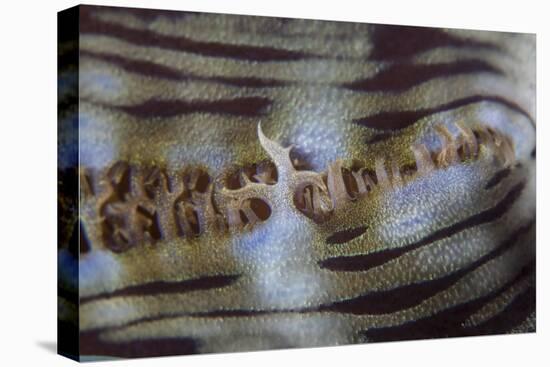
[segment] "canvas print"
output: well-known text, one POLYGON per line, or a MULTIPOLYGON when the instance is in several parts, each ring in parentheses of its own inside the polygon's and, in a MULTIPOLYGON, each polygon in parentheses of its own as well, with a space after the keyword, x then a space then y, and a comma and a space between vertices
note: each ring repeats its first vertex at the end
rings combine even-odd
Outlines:
POLYGON ((58 352, 78 360, 88 360, 313 347, 419 339, 532 332, 536 330, 535 295, 535 65, 536 35, 531 34, 142 9, 90 6, 79 6, 59 13, 58 130, 58 352))

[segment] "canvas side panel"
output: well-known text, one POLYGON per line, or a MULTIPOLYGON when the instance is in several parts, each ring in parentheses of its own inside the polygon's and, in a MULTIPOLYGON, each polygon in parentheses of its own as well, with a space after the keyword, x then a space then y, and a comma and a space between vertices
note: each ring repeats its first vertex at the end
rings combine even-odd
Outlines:
POLYGON ((79 248, 78 173, 78 128, 79 124, 78 111, 79 92, 78 88, 79 52, 79 7, 74 7, 58 13, 58 251, 58 327, 57 331, 58 353, 72 359, 79 360, 79 315, 78 270, 79 248))

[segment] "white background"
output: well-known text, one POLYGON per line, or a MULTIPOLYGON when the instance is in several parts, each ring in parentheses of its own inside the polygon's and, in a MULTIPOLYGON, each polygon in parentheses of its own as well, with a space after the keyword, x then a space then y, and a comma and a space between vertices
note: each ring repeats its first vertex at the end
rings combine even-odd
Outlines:
MULTIPOLYGON (((56 12, 78 3, 72 1, 4 2, 1 8, 0 79, 1 96, 0 109, 0 262, 1 280, 0 297, 0 366, 22 365, 63 366, 75 363, 55 354, 56 340, 56 12)), ((548 32, 544 25, 550 21, 542 1, 517 0, 512 2, 496 1, 394 1, 382 0, 354 2, 339 0, 326 3, 291 0, 247 1, 159 1, 111 1, 93 1, 97 4, 306 18, 512 31, 537 33, 538 144, 537 243, 537 334, 386 343, 354 346, 280 351, 176 357, 97 363, 106 366, 200 366, 222 365, 227 366, 288 365, 309 366, 348 364, 364 366, 422 365, 427 366, 462 366, 466 365, 535 366, 550 364, 548 265, 549 259, 548 225, 548 173, 542 168, 549 163, 543 139, 549 139, 544 105, 549 99, 543 88, 548 82, 548 32)))

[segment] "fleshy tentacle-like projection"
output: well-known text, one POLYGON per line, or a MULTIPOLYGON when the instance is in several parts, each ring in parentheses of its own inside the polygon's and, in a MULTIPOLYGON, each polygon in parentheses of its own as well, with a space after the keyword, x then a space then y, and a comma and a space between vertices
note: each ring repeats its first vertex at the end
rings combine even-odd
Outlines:
POLYGON ((291 146, 284 148, 266 137, 258 123, 258 137, 261 145, 272 160, 274 165, 265 164, 249 178, 245 169, 237 171, 240 188, 229 188, 222 183, 218 190, 214 190, 214 181, 205 170, 197 167, 186 168, 180 174, 155 168, 132 167, 125 162, 118 162, 104 173, 104 177, 94 185, 89 174, 82 167, 81 174, 84 212, 90 215, 90 221, 101 227, 102 240, 108 248, 116 252, 122 252, 137 244, 173 240, 179 236, 192 237, 215 231, 238 230, 249 228, 268 219, 272 211, 281 211, 293 207, 288 203, 294 203, 297 210, 317 223, 322 223, 334 215, 344 215, 347 206, 374 191, 386 191, 401 187, 412 180, 428 175, 435 170, 473 161, 483 156, 493 159, 504 169, 509 169, 515 162, 514 148, 510 138, 495 130, 478 125, 472 129, 461 123, 455 126, 459 134, 455 137, 444 125, 436 125, 435 129, 440 139, 440 151, 430 152, 424 144, 414 144, 410 149, 415 162, 415 169, 402 169, 395 161, 388 164, 381 158, 374 158, 374 172, 369 173, 366 167, 345 168, 343 160, 339 159, 329 164, 326 172, 298 170, 290 159, 291 146))

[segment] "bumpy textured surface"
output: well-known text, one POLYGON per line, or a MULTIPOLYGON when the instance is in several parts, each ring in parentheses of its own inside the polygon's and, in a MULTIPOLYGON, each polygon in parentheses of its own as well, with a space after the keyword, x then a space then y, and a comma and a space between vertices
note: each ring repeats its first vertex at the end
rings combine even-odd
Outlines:
MULTIPOLYGON (((535 190, 534 35, 223 15, 91 7, 80 9, 79 111, 66 113, 69 121, 77 113, 80 129, 79 220, 73 215, 78 205, 60 197, 60 209, 68 230, 60 235, 60 289, 76 292, 75 270, 78 266, 79 306, 61 300, 60 315, 79 317, 81 354, 124 357, 334 345, 362 342, 534 331, 535 190), (80 239, 80 250, 67 248, 71 235, 80 239)), ((70 172, 70 162, 60 172, 70 172)))

